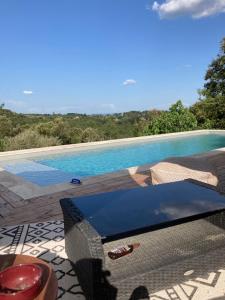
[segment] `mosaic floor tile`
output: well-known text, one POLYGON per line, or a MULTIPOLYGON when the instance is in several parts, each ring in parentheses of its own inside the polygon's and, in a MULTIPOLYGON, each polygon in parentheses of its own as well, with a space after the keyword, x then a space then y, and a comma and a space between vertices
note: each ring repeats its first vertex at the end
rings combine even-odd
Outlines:
MULTIPOLYGON (((65 253, 64 232, 64 225, 62 221, 45 222, 26 225, 6 227, 0 228, 0 254, 24 254, 34 256, 44 260, 50 264, 55 271, 59 286, 58 293, 58 299, 65 300, 81 300, 85 299, 77 278, 72 266, 65 253)), ((207 274, 201 278, 197 278, 180 283, 164 290, 159 291, 149 296, 149 300, 225 300, 225 269, 219 269, 207 274)))

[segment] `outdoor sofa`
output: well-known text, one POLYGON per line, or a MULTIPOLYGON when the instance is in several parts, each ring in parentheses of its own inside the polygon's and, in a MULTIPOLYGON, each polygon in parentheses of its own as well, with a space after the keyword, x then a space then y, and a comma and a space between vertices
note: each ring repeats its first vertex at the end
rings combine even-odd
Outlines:
POLYGON ((187 181, 182 181, 166 184, 100 194, 69 199, 61 199, 60 203, 63 211, 65 230, 65 250, 74 267, 87 300, 128 300, 149 299, 149 295, 164 289, 169 289, 186 281, 205 276, 208 273, 225 268, 225 201, 224 196, 212 190, 187 181), (140 243, 140 247, 131 254, 116 260, 112 260, 108 257, 107 253, 120 245, 128 245, 133 243, 140 243), (105 234, 108 225, 116 230, 114 236, 105 234), (133 222, 138 226, 125 232, 126 227, 132 226, 133 222), (161 216, 170 216, 164 223, 161 216), (159 215, 159 222, 152 223, 151 221, 156 219, 159 215), (119 235, 117 229, 121 226, 123 230, 119 235), (145 220, 150 221, 146 225, 145 220), (215 205, 216 201, 220 206, 215 205), (185 205, 180 205, 181 201, 185 205), (104 226, 99 228, 99 224, 104 226))
POLYGON ((178 181, 188 179, 193 179, 210 185, 214 188, 221 193, 225 193, 225 151, 214 150, 203 154, 181 157, 172 157, 159 162, 150 167, 150 171, 151 181, 153 185, 165 183, 178 181))
MULTIPOLYGON (((121 192, 116 192, 90 196, 86 198, 62 199, 60 203, 64 214, 66 251, 75 269, 86 296, 87 300, 128 300, 149 299, 149 295, 162 289, 166 289, 192 279, 202 276, 220 269, 225 269, 225 208, 186 222, 178 222, 158 230, 154 229, 131 236, 121 237, 115 240, 103 242, 104 237, 99 234, 93 227, 89 219, 84 218, 75 204, 83 199, 88 202, 97 201, 99 197, 106 197, 106 200, 114 199, 119 195, 130 193, 132 199, 132 190, 121 192), (117 261, 111 261, 106 253, 119 244, 129 245, 134 240, 141 243, 142 247, 132 255, 125 256, 117 261), (190 274, 186 277, 186 273, 190 274)), ((162 184, 158 190, 174 183, 178 182, 177 187, 188 179, 194 179, 195 184, 204 186, 203 191, 199 187, 199 195, 206 193, 207 199, 207 190, 215 190, 220 192, 211 197, 212 207, 217 195, 225 192, 225 151, 212 151, 205 154, 167 159, 150 167, 152 184, 157 185, 162 184)), ((172 196, 178 200, 182 200, 183 189, 175 188, 172 196)), ((177 214, 176 205, 166 210, 170 214, 177 214)), ((195 201, 204 207, 205 202, 197 197, 195 201)), ((140 197, 136 200, 141 203, 143 188, 140 188, 140 197)), ((189 192, 187 191, 183 194, 188 197, 189 192)), ((104 206, 96 211, 104 210, 104 206)), ((225 196, 221 195, 222 203, 225 196)), ((123 222, 127 221, 125 216, 123 222)), ((162 193, 166 198, 166 193, 162 193)))

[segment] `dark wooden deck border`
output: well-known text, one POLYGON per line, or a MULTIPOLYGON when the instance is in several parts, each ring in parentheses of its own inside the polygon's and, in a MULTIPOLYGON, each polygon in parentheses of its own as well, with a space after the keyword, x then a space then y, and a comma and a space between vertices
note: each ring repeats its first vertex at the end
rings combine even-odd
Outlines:
POLYGON ((144 171, 146 172, 137 173, 133 175, 125 175, 115 178, 106 178, 106 180, 102 180, 102 176, 98 182, 96 179, 94 183, 87 183, 80 186, 76 186, 66 191, 60 192, 38 197, 32 198, 28 200, 24 200, 20 197, 0 184, 0 226, 2 227, 20 224, 33 223, 62 219, 62 212, 58 201, 63 198, 94 194, 112 191, 120 189, 135 188, 133 187, 144 186, 151 184, 150 181, 149 171, 144 171))

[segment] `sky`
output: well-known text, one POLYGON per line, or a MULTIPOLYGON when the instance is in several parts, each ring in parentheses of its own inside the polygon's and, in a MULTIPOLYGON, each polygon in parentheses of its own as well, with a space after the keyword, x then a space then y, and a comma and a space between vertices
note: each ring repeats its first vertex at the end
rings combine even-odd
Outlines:
POLYGON ((220 40, 225 36, 225 0, 99 0, 0 0, 0 103, 5 103, 5 107, 17 112, 32 113, 66 113, 70 112, 91 114, 96 113, 106 113, 123 112, 132 110, 165 109, 180 98, 187 107, 193 104, 198 98, 197 90, 203 87, 205 70, 218 53, 220 40))

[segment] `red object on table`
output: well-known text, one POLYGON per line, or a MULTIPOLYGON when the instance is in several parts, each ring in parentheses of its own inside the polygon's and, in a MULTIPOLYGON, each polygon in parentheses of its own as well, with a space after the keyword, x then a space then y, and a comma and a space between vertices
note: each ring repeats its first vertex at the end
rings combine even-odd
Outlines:
POLYGON ((0 299, 11 300, 31 300, 37 296, 40 291, 41 281, 43 273, 42 268, 35 264, 19 264, 21 265, 12 266, 5 269, 4 271, 0 272, 0 299))
POLYGON ((18 255, 10 254, 8 255, 0 255, 0 271, 3 271, 12 266, 18 266, 22 264, 27 264, 31 265, 35 264, 35 266, 40 269, 42 274, 39 286, 36 295, 34 295, 30 298, 17 298, 21 292, 17 292, 12 298, 7 298, 1 294, 0 295, 0 300, 7 300, 11 299, 16 300, 26 300, 30 299, 35 300, 55 300, 57 296, 58 287, 57 280, 55 274, 50 265, 42 260, 35 257, 24 255, 18 255))

